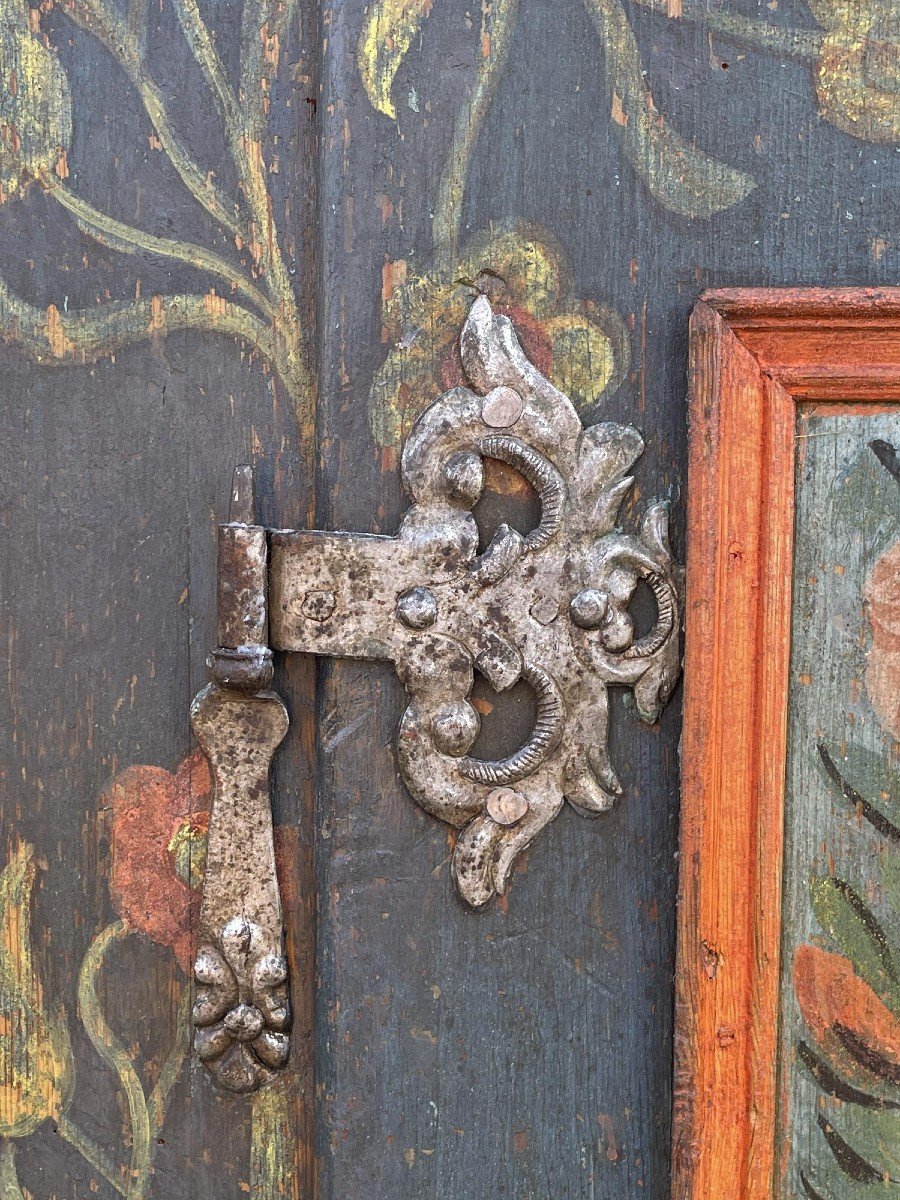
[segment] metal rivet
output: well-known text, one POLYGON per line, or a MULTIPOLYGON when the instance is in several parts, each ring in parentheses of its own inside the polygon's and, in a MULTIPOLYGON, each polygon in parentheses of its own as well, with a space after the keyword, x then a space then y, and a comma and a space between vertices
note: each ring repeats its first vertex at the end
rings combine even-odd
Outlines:
POLYGON ((444 705, 432 718, 432 735, 436 748, 443 753, 455 757, 460 757, 468 751, 478 734, 480 727, 480 719, 476 710, 464 700, 444 705))
POLYGON ((530 614, 535 621, 544 626, 550 625, 559 613, 559 604, 553 597, 545 595, 537 598, 530 607, 530 614))
POLYGON ((334 612, 336 607, 336 598, 332 592, 324 590, 311 590, 305 594, 301 607, 302 615, 315 622, 322 623, 328 620, 334 612))
POLYGON ((571 619, 578 626, 585 629, 597 629, 605 622, 609 608, 609 601, 606 593, 590 587, 578 593, 572 598, 569 608, 571 619))
POLYGON ((487 813, 496 823, 505 826, 510 826, 519 822, 528 813, 529 805, 526 797, 512 788, 502 787, 493 790, 488 796, 486 802, 487 813))
POLYGON ((410 628, 417 629, 423 629, 433 624, 437 615, 437 602, 435 596, 426 586, 416 586, 402 593, 397 600, 396 609, 399 619, 410 628))
POLYGON ((524 402, 521 396, 513 388, 506 386, 500 386, 487 393, 482 402, 482 420, 489 426, 493 428, 508 428, 516 423, 521 416, 524 408, 524 402))

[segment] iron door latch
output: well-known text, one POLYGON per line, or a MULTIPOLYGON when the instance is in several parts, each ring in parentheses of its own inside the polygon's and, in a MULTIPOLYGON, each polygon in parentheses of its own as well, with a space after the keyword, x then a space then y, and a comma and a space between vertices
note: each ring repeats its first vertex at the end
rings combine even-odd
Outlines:
POLYGON ((254 524, 251 469, 236 470, 230 522, 218 528, 218 646, 210 658, 212 682, 193 702, 192 724, 211 766, 215 789, 201 911, 200 947, 196 961, 195 1048, 220 1084, 234 1091, 252 1091, 288 1062, 290 1013, 268 789, 269 763, 289 724, 283 704, 271 690, 273 650, 392 661, 411 699, 399 726, 397 752, 402 777, 413 799, 430 814, 458 829, 451 870, 462 898, 475 909, 506 889, 515 860, 567 801, 586 816, 606 812, 621 789, 607 751, 608 686, 630 685, 642 720, 654 722, 679 677, 683 574, 669 550, 667 506, 651 504, 636 536, 616 530, 617 513, 634 480, 627 473, 644 449, 636 429, 606 422, 584 428, 572 404, 524 355, 509 319, 495 314, 483 295, 472 306, 459 342, 467 382, 439 397, 416 421, 402 451, 402 480, 412 502, 396 536, 266 529, 254 524), (525 743, 504 759, 492 761, 471 756, 480 718, 469 699, 476 670, 499 692, 525 678, 537 695, 537 719, 525 743), (540 523, 526 535, 502 524, 482 554, 473 509, 483 490, 485 458, 499 459, 517 469, 538 492, 540 523), (637 638, 628 605, 642 579, 653 590, 657 613, 650 631, 637 638))

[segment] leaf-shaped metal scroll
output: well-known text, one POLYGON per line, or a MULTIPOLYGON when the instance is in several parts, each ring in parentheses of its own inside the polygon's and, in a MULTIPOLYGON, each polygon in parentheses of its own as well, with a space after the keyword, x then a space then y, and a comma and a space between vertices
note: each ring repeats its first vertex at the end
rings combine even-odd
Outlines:
POLYGON ((680 669, 681 573, 668 548, 666 507, 651 504, 636 536, 616 530, 616 515, 632 483, 629 470, 644 448, 635 429, 605 422, 584 429, 572 403, 526 359, 509 319, 494 314, 486 297, 476 299, 460 336, 461 359, 470 385, 447 392, 420 416, 404 445, 402 479, 412 502, 396 538, 313 531, 272 534, 272 645, 321 654, 392 659, 411 699, 398 731, 398 759, 407 788, 425 810, 459 830, 452 862, 456 884, 467 903, 478 907, 506 888, 514 861, 568 800, 581 812, 592 815, 609 809, 620 789, 607 749, 608 685, 633 686, 639 715, 652 723, 671 694, 680 669), (470 755, 481 721, 469 698, 476 670, 499 692, 525 678, 537 694, 537 721, 523 745, 502 761, 481 760, 470 755), (542 509, 539 524, 525 536, 503 525, 480 555, 473 509, 484 487, 483 459, 498 458, 517 468, 536 489, 542 509), (640 581, 649 584, 658 613, 651 631, 637 638, 628 606, 640 581))

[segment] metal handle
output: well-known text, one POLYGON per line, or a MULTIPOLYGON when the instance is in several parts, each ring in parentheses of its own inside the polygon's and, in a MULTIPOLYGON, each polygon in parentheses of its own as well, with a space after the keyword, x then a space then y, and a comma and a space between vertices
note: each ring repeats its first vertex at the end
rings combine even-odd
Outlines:
POLYGON ((237 1093, 254 1090, 285 1065, 289 1055, 290 1012, 281 904, 276 875, 268 776, 272 757, 288 728, 288 715, 279 697, 269 689, 273 671, 268 639, 267 588, 267 538, 265 528, 255 525, 252 468, 243 465, 235 470, 229 523, 218 527, 218 646, 209 659, 213 682, 196 697, 191 710, 191 723, 211 767, 214 791, 200 918, 199 947, 194 969, 198 990, 193 1012, 195 1049, 220 1085, 237 1093))

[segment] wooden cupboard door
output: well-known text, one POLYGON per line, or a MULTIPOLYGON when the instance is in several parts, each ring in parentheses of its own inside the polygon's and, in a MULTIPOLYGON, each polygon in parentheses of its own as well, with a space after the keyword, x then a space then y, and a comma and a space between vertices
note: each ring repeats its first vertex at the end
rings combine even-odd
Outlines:
MULTIPOLYGON (((687 311, 707 284, 881 283, 897 275, 897 104, 888 62, 898 40, 890 0, 870 0, 861 33, 851 16, 797 0, 775 12, 734 2, 717 11, 621 1, 266 0, 64 0, 54 7, 0 0, 0 327, 3 361, 3 635, 6 675, 0 898, 0 1195, 17 1200, 357 1197, 548 1200, 663 1198, 668 1189, 679 697, 652 728, 641 727, 625 694, 611 694, 611 749, 624 790, 616 809, 592 823, 566 810, 523 860, 507 897, 474 914, 452 892, 447 830, 413 806, 398 778, 392 747, 404 696, 387 666, 281 657, 276 682, 292 716, 272 782, 295 1011, 293 1059, 281 1082, 249 1098, 222 1094, 188 1053, 191 955, 210 801, 209 775, 190 738, 187 715, 214 641, 214 536, 235 462, 254 462, 264 523, 393 533, 402 509, 398 450, 415 415, 460 376, 454 339, 478 291, 511 319, 531 360, 572 398, 583 420, 636 424, 647 446, 637 469, 639 502, 622 513, 630 529, 647 497, 669 498, 681 555, 687 311)), ((527 689, 503 698, 480 691, 484 752, 516 744, 532 713, 527 689)), ((533 520, 533 499, 516 475, 492 465, 482 525, 533 520)))
MULTIPOLYGON (((253 1100, 220 1096, 190 1056, 190 962, 210 797, 209 775, 195 748, 187 717, 215 637, 215 521, 225 516, 234 463, 255 460, 265 521, 303 524, 313 501, 315 454, 308 430, 314 395, 316 66, 318 10, 313 6, 247 5, 202 6, 214 42, 196 43, 197 6, 78 2, 44 10, 5 3, 0 24, 4 138, 18 141, 3 160, 3 551, 2 577, 6 696, 2 802, 0 1128, 4 1136, 0 1194, 18 1198, 297 1196, 308 1158, 302 1076, 305 1013, 298 1001, 297 1069, 281 1091, 253 1100), (210 84, 224 75, 236 132, 230 143, 210 84)), ((303 721, 312 719, 313 687, 309 668, 293 662, 278 685, 291 704, 296 736, 278 760, 278 820, 294 955, 304 944, 313 897, 299 881, 311 835, 312 760, 303 721)))

